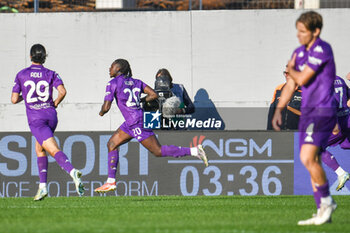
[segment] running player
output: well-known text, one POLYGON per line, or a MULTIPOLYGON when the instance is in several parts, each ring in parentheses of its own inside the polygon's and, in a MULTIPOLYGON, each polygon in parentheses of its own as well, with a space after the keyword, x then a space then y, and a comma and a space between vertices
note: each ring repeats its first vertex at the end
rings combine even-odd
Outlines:
POLYGON ((70 174, 75 184, 77 193, 81 196, 84 192, 84 188, 80 178, 82 174, 79 170, 75 169, 69 161, 67 157, 59 148, 53 134, 56 128, 58 122, 56 109, 66 95, 66 90, 61 79, 57 73, 46 68, 43 65, 46 59, 46 51, 43 45, 36 44, 31 47, 30 56, 32 62, 31 66, 22 70, 17 74, 12 92, 11 101, 14 105, 24 100, 26 108, 28 123, 31 131, 36 140, 35 150, 36 149, 40 183, 38 191, 34 198, 35 202, 41 200, 48 195, 46 183, 47 181, 48 159, 45 152, 48 152, 56 160, 60 167, 70 174), (57 88, 58 93, 57 99, 53 100, 52 96, 53 88, 57 88))
MULTIPOLYGON (((338 76, 337 76, 334 82, 335 97, 337 104, 337 123, 336 128, 333 132, 328 141, 327 147, 333 147, 339 145, 343 149, 350 149, 349 139, 350 135, 350 120, 349 116, 350 110, 347 104, 349 97, 349 89, 344 80, 338 76)), ((343 188, 346 182, 350 177, 349 173, 344 170, 338 163, 333 155, 327 150, 322 153, 322 161, 337 174, 338 178, 338 185, 336 189, 338 191, 343 188)))
POLYGON ((334 127, 336 123, 336 112, 334 92, 334 81, 336 77, 334 57, 331 46, 326 42, 320 39, 320 35, 323 23, 322 16, 314 11, 309 11, 300 15, 296 22, 297 36, 301 45, 293 53, 292 59, 288 63, 287 71, 289 74, 287 78, 287 82, 282 92, 272 123, 275 130, 280 130, 281 118, 281 112, 290 99, 297 85, 302 86, 302 95, 301 116, 299 124, 300 138, 300 159, 310 174, 313 191, 318 193, 320 197, 320 209, 316 215, 309 219, 298 222, 298 225, 319 225, 331 221, 331 216, 337 205, 333 200, 329 191, 329 185, 319 157, 325 147, 334 127))
POLYGON ((140 80, 132 78, 132 72, 128 61, 124 59, 117 59, 110 66, 109 73, 112 80, 108 82, 105 95, 104 102, 99 113, 101 117, 110 110, 111 104, 114 98, 125 120, 125 122, 116 130, 107 143, 108 151, 108 178, 106 183, 94 191, 97 192, 108 192, 116 189, 116 183, 115 179, 116 175, 116 170, 119 158, 118 147, 134 138, 135 138, 146 148, 157 157, 171 156, 172 157, 180 157, 188 155, 194 156, 202 160, 207 167, 208 165, 208 161, 202 145, 193 148, 179 147, 172 145, 165 145, 161 146, 158 140, 151 129, 147 129, 143 128, 143 111, 140 106, 140 100, 141 93, 147 94, 145 101, 149 102, 156 99, 158 96, 154 90, 140 80))

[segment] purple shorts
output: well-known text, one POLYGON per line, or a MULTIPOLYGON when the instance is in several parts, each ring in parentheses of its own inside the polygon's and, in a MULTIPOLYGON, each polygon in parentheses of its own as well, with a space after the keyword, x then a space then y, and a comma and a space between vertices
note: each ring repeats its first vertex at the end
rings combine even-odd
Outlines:
POLYGON ((144 140, 153 135, 154 135, 153 131, 151 129, 147 129, 143 128, 143 123, 136 124, 131 126, 128 126, 125 121, 119 128, 121 130, 128 134, 132 137, 136 139, 140 142, 144 140))
POLYGON ((30 122, 29 125, 31 131, 33 135, 36 139, 40 145, 46 140, 54 136, 54 132, 56 128, 58 122, 57 118, 52 118, 54 119, 38 119, 30 122))
POLYGON ((299 138, 300 147, 304 144, 312 144, 319 147, 323 150, 325 149, 328 143, 328 140, 331 135, 336 123, 336 117, 332 116, 306 117, 302 115, 300 118, 299 124, 300 140, 299 138))

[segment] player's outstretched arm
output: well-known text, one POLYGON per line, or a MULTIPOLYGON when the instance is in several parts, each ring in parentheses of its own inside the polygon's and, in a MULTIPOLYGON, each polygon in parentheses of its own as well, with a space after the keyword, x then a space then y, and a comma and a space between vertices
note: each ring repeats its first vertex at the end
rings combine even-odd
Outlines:
POLYGON ((104 101, 103 105, 101 107, 101 111, 100 109, 99 115, 102 116, 109 111, 111 107, 111 103, 113 102, 109 101, 104 101))
POLYGON ((14 104, 16 104, 22 101, 23 99, 22 95, 18 94, 20 93, 13 92, 11 96, 11 102, 14 104))
POLYGON ((158 98, 158 95, 151 87, 147 86, 144 89, 144 93, 148 95, 146 96, 145 101, 148 102, 149 102, 154 100, 158 98))
POLYGON ((58 94, 57 98, 54 101, 54 105, 56 109, 58 106, 62 101, 65 97, 67 92, 66 91, 65 87, 63 86, 65 85, 59 85, 57 88, 58 94))

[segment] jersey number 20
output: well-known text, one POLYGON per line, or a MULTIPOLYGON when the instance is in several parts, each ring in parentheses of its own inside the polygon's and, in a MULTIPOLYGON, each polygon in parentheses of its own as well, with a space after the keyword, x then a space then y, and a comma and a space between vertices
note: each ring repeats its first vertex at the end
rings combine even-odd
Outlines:
POLYGON ((125 93, 129 93, 128 99, 126 103, 127 108, 128 107, 139 106, 139 101, 138 94, 136 93, 140 93, 140 88, 133 88, 132 90, 128 88, 125 88, 123 92, 125 93))

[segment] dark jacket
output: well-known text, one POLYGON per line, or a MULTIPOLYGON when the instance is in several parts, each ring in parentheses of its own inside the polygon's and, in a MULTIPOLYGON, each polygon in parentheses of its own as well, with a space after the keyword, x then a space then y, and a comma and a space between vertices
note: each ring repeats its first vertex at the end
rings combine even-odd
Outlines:
POLYGON ((195 109, 195 107, 186 90, 182 84, 177 84, 173 83, 171 90, 173 94, 179 98, 181 103, 180 108, 182 108, 186 111, 183 113, 187 114, 194 113, 195 109))
MULTIPOLYGON (((301 89, 299 86, 298 89, 294 92, 292 97, 286 108, 282 111, 282 121, 281 130, 297 130, 298 128, 299 120, 301 113, 300 114, 301 101, 302 97, 301 96, 301 89)), ((268 115, 267 130, 273 130, 272 123, 272 119, 276 109, 282 91, 285 84, 280 84, 275 90, 274 95, 270 105, 268 115)))

